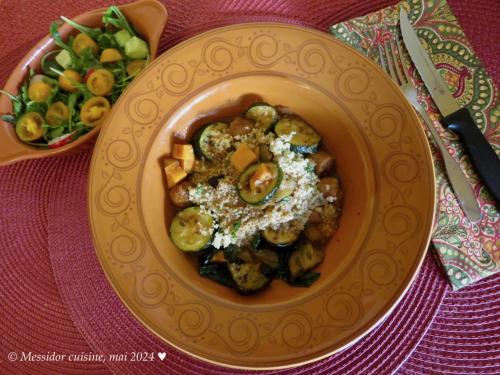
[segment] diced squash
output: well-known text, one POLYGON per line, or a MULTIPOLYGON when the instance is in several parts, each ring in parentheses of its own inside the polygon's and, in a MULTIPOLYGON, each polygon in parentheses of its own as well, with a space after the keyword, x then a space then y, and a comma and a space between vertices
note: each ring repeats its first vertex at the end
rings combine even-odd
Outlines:
POLYGON ((170 159, 165 162, 165 166, 164 170, 166 175, 168 188, 172 188, 174 186, 179 182, 184 179, 187 175, 187 174, 180 165, 179 161, 170 159))
POLYGON ((254 190, 259 186, 266 184, 268 181, 272 180, 273 176, 272 172, 268 166, 264 164, 260 164, 256 169, 252 176, 251 176, 249 180, 249 184, 251 189, 254 190))
POLYGON ((221 250, 219 250, 213 255, 210 261, 213 263, 225 263, 226 261, 224 256, 224 252, 221 250))
POLYGON ((172 153, 172 157, 176 159, 187 160, 185 159, 190 159, 194 160, 194 150, 192 145, 188 144, 174 144, 173 146, 172 153))
POLYGON ((195 159, 194 158, 192 159, 183 159, 179 160, 180 165, 182 168, 186 173, 190 173, 193 171, 195 163, 195 159))
POLYGON ((251 164, 257 161, 257 157, 250 146, 246 143, 242 143, 234 153, 231 157, 231 163, 238 171, 242 172, 251 164))

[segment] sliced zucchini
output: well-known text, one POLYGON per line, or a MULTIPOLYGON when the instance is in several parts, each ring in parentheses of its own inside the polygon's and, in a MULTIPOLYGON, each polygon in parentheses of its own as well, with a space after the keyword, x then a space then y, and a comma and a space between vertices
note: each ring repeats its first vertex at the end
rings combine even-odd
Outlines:
POLYGON ((278 254, 274 251, 267 249, 258 249, 253 251, 254 256, 260 261, 267 266, 274 270, 278 268, 279 266, 279 258, 278 254))
POLYGON ((246 168, 244 172, 241 175, 237 187, 241 199, 246 202, 253 205, 262 205, 270 201, 277 191, 281 183, 282 177, 282 172, 280 168, 276 163, 269 162, 267 163, 262 163, 254 164, 246 168), (258 174, 263 170, 266 172, 259 181, 260 176, 258 174))
POLYGON ((227 265, 233 279, 239 290, 244 293, 249 293, 254 292, 264 287, 269 281, 267 277, 261 273, 260 269, 260 265, 257 263, 245 263, 241 264, 231 263, 227 265))
POLYGON ((172 240, 177 247, 183 251, 190 252, 199 251, 208 247, 210 244, 214 230, 213 221, 212 217, 206 213, 202 213, 200 207, 195 206, 187 208, 177 213, 173 219, 170 226, 170 235, 172 240))
POLYGON ((272 106, 266 103, 262 102, 258 102, 251 105, 247 110, 245 114, 245 118, 251 120, 255 122, 257 127, 261 128, 265 131, 269 131, 278 120, 279 118, 277 110, 272 106))
POLYGON ((284 180, 280 186, 280 187, 275 195, 274 200, 275 202, 279 202, 293 194, 294 190, 295 190, 296 184, 294 181, 290 180, 284 180))
POLYGON ((204 126, 197 131, 194 136, 194 149, 196 153, 199 157, 203 157, 209 160, 213 159, 217 153, 216 141, 220 140, 221 135, 228 131, 228 125, 223 122, 215 122, 204 126))
POLYGON ((317 152, 319 149, 319 143, 321 138, 313 128, 301 118, 296 116, 286 116, 277 122, 275 126, 275 131, 278 136, 289 135, 287 134, 295 133, 290 142, 291 150, 299 153, 308 154, 317 152))
POLYGON ((288 230, 287 228, 283 228, 276 230, 268 228, 263 231, 263 237, 270 245, 281 248, 284 247, 288 247, 294 244, 298 240, 300 236, 300 232, 288 230))
POLYGON ((315 249, 313 245, 308 241, 304 241, 298 245, 296 249, 290 254, 288 261, 289 270, 290 274, 290 279, 293 280, 299 277, 305 273, 310 270, 323 261, 324 256, 324 252, 319 249, 315 249))

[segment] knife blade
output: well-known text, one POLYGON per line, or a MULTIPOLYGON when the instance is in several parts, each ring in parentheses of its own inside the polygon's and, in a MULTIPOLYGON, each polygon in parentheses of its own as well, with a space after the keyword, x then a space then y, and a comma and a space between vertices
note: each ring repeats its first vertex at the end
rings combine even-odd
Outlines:
POLYGON ((497 203, 500 203, 500 159, 475 123, 467 108, 461 107, 453 97, 446 83, 443 79, 421 43, 413 26, 410 22, 406 11, 401 7, 400 14, 400 28, 405 46, 418 72, 438 109, 443 117, 440 123, 459 135, 477 172, 497 203))

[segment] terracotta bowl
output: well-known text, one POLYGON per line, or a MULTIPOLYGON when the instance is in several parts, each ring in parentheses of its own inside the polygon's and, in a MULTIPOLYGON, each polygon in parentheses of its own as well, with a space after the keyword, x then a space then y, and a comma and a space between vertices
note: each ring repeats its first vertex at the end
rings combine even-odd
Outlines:
MULTIPOLYGON (((40 158, 56 155, 63 155, 81 149, 85 144, 94 139, 100 130, 101 125, 95 126, 91 131, 65 146, 53 149, 41 149, 26 144, 19 140, 12 125, 0 120, 0 165, 5 165, 22 160, 40 158)), ((136 30, 149 44, 152 58, 156 57, 157 53, 159 40, 167 20, 167 12, 165 8, 160 2, 153 0, 140 0, 119 7, 136 30)), ((40 71, 41 58, 48 52, 57 47, 49 34, 37 43, 18 64, 9 78, 4 88, 8 92, 17 95, 19 87, 23 81, 28 65, 36 71, 40 71)), ((86 26, 99 27, 103 24, 101 19, 106 7, 88 12, 71 19, 86 26)), ((0 113, 8 113, 12 112, 11 100, 5 95, 0 95, 0 113)), ((70 34, 74 34, 78 32, 67 24, 63 24, 59 30, 64 41, 70 34)))
POLYGON ((94 150, 89 181, 89 215, 96 252, 110 282, 124 303, 143 324, 164 340, 193 356, 225 366, 254 369, 290 367, 319 359, 348 346, 364 335, 389 314, 410 286, 426 253, 433 221, 435 195, 432 159, 425 135, 413 110, 396 85, 372 62, 326 34, 290 25, 257 23, 234 25, 201 34, 170 49, 150 65, 140 78, 134 81, 105 123, 94 150), (189 138, 194 128, 204 123, 240 113, 254 98, 287 106, 314 126, 322 137, 324 147, 337 155, 337 167, 345 196, 339 230, 325 245, 325 260, 317 269, 322 277, 309 288, 292 287, 275 279, 268 288, 252 296, 245 296, 198 275, 195 258, 176 249, 168 235, 168 228, 175 212, 167 195, 161 160, 169 155, 175 138, 189 138))

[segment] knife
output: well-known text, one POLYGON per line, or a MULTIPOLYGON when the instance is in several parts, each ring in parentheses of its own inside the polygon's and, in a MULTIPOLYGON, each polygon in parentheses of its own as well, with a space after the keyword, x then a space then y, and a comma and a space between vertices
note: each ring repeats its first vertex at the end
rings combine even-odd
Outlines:
POLYGON ((474 165, 484 184, 488 188, 498 205, 500 201, 500 159, 474 122, 467 108, 461 108, 452 95, 446 83, 442 78, 425 50, 421 44, 405 10, 401 7, 400 14, 400 27, 404 43, 409 54, 426 87, 443 117, 442 124, 446 127, 459 135, 474 165))

